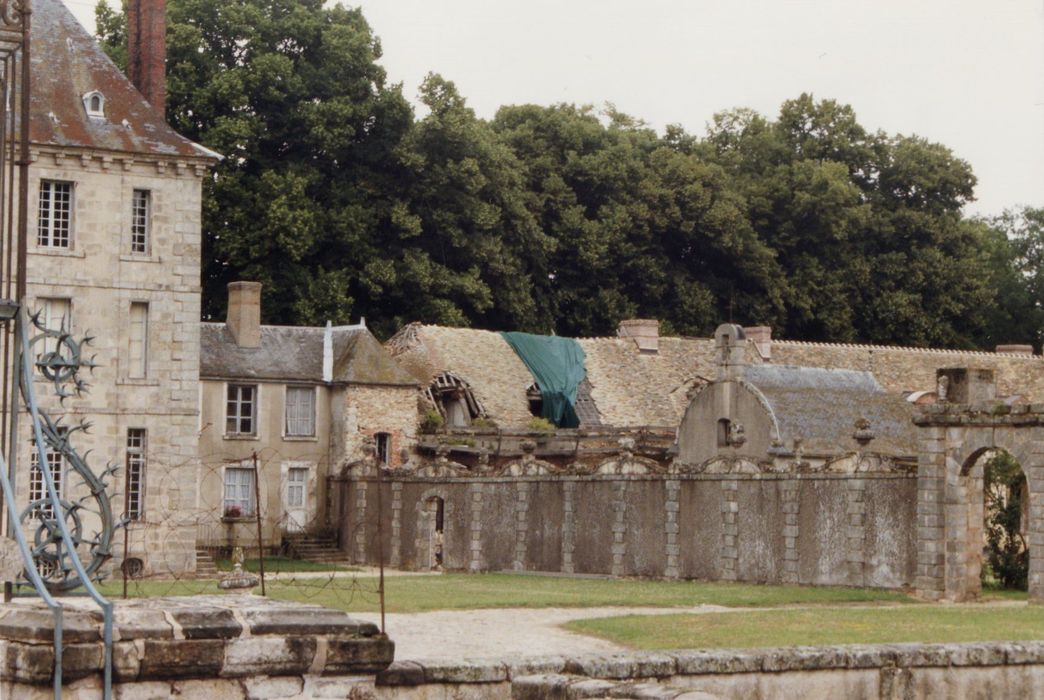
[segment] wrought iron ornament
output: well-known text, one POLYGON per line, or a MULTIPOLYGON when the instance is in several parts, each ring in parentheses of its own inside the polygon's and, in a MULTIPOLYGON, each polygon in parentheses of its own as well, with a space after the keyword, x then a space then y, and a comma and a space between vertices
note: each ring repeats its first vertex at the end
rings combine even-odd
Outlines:
MULTIPOLYGON (((115 523, 107 484, 119 466, 111 463, 98 475, 89 465, 86 452, 81 455, 74 445, 75 435, 87 433, 92 424, 83 419, 76 425, 63 425, 62 417, 52 418, 47 411, 35 404, 35 396, 27 384, 34 379, 23 372, 19 384, 22 398, 31 413, 37 414, 47 453, 59 455, 66 466, 60 508, 55 508, 46 493, 29 503, 19 518, 24 527, 35 528, 31 544, 34 564, 49 588, 56 593, 80 587, 83 582, 65 546, 57 518, 63 519, 71 536, 84 570, 91 580, 100 580, 102 566, 112 557, 112 543, 116 531, 127 526, 127 516, 115 523), (83 493, 75 502, 63 494, 83 493), (79 484, 70 483, 73 476, 81 479, 79 484)), ((38 372, 51 383, 62 405, 67 398, 82 396, 90 388, 80 372, 96 367, 93 358, 85 359, 84 350, 94 339, 88 335, 78 341, 63 329, 46 328, 37 313, 29 318, 36 334, 29 340, 30 356, 38 372)))

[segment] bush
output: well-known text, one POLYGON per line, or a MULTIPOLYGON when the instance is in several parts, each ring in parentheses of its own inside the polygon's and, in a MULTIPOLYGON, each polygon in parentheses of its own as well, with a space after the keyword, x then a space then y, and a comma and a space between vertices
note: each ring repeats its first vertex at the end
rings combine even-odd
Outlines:
POLYGON ((471 426, 477 428, 497 428, 496 423, 487 417, 483 416, 479 416, 471 421, 471 426))
POLYGON ((432 408, 425 413, 420 424, 420 429, 422 433, 435 433, 441 430, 444 425, 444 419, 437 409, 432 408))
POLYGON ((984 468, 986 559, 983 568, 983 579, 993 576, 1001 587, 1026 590, 1028 581, 1029 554, 1022 528, 1023 512, 1023 500, 1027 486, 1026 478, 1017 461, 1005 452, 989 460, 984 468))
POLYGON ((556 429, 555 425, 545 418, 535 416, 530 419, 527 425, 529 431, 538 433, 549 434, 547 435, 554 434, 556 429))

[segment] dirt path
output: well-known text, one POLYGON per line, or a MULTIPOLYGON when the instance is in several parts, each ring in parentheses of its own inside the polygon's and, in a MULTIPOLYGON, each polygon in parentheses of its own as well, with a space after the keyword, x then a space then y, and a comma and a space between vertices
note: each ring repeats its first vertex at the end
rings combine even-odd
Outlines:
MULTIPOLYGON (((396 642, 396 659, 423 661, 477 658, 556 655, 560 654, 617 651, 624 648, 607 641, 565 631, 558 626, 577 619, 637 614, 648 615, 724 612, 730 608, 709 605, 691 608, 611 607, 584 608, 500 609, 447 611, 406 614, 387 614, 386 619, 387 634, 396 642)), ((352 613, 356 617, 379 624, 379 613, 352 613)))

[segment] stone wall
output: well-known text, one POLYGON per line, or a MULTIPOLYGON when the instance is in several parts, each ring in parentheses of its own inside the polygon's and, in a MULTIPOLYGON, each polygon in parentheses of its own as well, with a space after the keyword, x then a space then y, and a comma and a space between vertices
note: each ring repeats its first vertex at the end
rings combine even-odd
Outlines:
POLYGON ((380 542, 387 565, 422 570, 433 566, 434 498, 443 502, 443 567, 452 570, 487 571, 508 570, 826 585, 851 585, 896 588, 913 585, 916 565, 915 522, 917 477, 903 474, 547 474, 483 476, 430 476, 421 475, 355 476, 340 483, 342 547, 360 564, 378 562, 378 519, 384 539, 380 542))
MULTIPOLYGON (((64 424, 76 426, 82 419, 92 423, 89 433, 75 433, 74 442, 81 455, 90 449, 90 464, 98 474, 110 463, 120 467, 110 492, 122 494, 128 428, 144 428, 148 434, 143 517, 128 528, 130 555, 143 561, 147 573, 194 570, 194 512, 197 494, 197 461, 201 230, 201 179, 207 168, 200 162, 141 155, 113 154, 34 147, 29 186, 28 304, 31 312, 40 309, 44 299, 71 299, 72 335, 95 337, 85 354, 99 365, 84 376, 90 391, 58 403, 52 386, 41 380, 36 383, 37 396, 52 415, 64 415, 64 424), (39 247, 36 238, 40 179, 74 182, 72 236, 69 248, 39 247), (138 378, 129 369, 130 305, 136 302, 148 303, 147 376, 138 378), (134 188, 151 192, 150 242, 147 254, 131 254, 131 201, 134 188)), ((20 420, 21 465, 29 464, 29 420, 20 420)), ((28 468, 17 475, 19 503, 27 502, 28 468)), ((75 502, 85 491, 75 489, 80 480, 70 474, 65 500, 75 502)), ((112 506, 117 519, 124 513, 122 498, 112 506)), ((112 550, 122 558, 122 534, 112 550)), ((88 516, 85 529, 97 528, 88 516)))

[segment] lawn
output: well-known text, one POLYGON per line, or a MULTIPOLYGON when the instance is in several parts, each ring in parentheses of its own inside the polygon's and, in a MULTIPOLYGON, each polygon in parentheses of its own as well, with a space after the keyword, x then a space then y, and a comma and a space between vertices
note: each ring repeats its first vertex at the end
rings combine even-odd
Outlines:
POLYGON ((913 642, 967 642, 976 641, 1044 639, 1044 606, 962 606, 918 605, 893 608, 824 607, 782 610, 605 618, 582 620, 569 623, 564 627, 572 631, 595 636, 637 649, 726 648, 913 642))
MULTIPOLYGON (((900 591, 831 587, 771 586, 743 584, 619 579, 598 579, 502 574, 447 574, 436 576, 386 577, 386 603, 388 612, 405 613, 444 610, 515 607, 586 607, 619 606, 682 607, 706 604, 734 607, 776 607, 790 605, 832 605, 858 603, 904 603, 912 600, 900 591)), ((266 588, 270 597, 309 602, 349 611, 378 611, 377 580, 372 577, 340 577, 297 578, 293 582, 271 581, 266 588)), ((129 588, 131 596, 187 595, 218 592, 213 582, 201 581, 170 582, 163 581, 134 581, 129 588)), ((120 581, 105 583, 104 590, 110 594, 117 594, 123 589, 120 581)))

